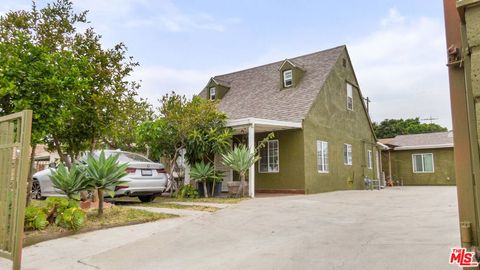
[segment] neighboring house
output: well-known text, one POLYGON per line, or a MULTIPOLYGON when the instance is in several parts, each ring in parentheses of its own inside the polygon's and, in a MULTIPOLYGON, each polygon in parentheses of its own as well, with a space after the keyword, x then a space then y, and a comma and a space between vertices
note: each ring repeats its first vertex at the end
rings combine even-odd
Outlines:
POLYGON ((383 168, 387 177, 405 185, 455 185, 454 151, 453 144, 453 132, 442 132, 421 134, 409 135, 399 135, 394 138, 384 139, 378 141, 387 147, 382 153, 383 168))
POLYGON ((49 164, 59 159, 58 153, 54 152, 50 152, 47 150, 47 146, 43 144, 38 144, 34 150, 35 151, 34 156, 34 167, 35 171, 40 171, 45 169, 48 168, 49 164))
MULTIPOLYGON (((274 132, 275 136, 260 152, 261 159, 249 172, 249 180, 255 184, 249 187, 251 196, 256 192, 281 192, 305 194, 339 190, 364 188, 364 176, 374 179, 378 178, 381 170, 379 162, 375 136, 372 127, 347 50, 346 46, 339 47, 256 67, 211 78, 199 95, 214 100, 219 100, 219 109, 226 113, 229 118, 227 125, 233 128, 236 133, 234 143, 245 142, 252 150, 269 132, 274 132)), ((237 179, 232 172, 223 166, 220 159, 216 158, 216 167, 227 172, 224 184, 237 179)))

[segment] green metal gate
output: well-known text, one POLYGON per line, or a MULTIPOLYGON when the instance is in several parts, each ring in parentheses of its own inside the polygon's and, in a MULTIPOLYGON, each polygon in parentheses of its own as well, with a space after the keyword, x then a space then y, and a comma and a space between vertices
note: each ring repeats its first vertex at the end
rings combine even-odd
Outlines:
POLYGON ((13 270, 20 270, 24 222, 24 215, 26 200, 26 191, 29 168, 31 130, 32 115, 32 111, 27 110, 22 112, 0 117, 0 256, 13 261, 13 270))

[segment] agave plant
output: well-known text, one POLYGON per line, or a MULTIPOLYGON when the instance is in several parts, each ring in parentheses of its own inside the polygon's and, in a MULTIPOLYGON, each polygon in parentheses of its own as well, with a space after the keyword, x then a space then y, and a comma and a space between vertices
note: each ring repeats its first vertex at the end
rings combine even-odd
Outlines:
POLYGON ((91 185, 95 187, 98 193, 99 201, 98 215, 100 216, 103 215, 103 208, 104 194, 105 192, 112 197, 115 197, 115 192, 112 188, 116 186, 121 185, 127 182, 119 180, 127 175, 126 171, 128 164, 126 163, 120 165, 118 161, 119 155, 110 155, 107 159, 103 150, 97 159, 90 154, 86 161, 87 164, 86 169, 87 177, 91 180, 91 185))
POLYGON ((223 164, 235 171, 239 173, 241 179, 241 183, 239 188, 237 192, 237 196, 240 195, 244 196, 245 176, 250 167, 256 163, 260 158, 256 153, 256 151, 250 152, 249 148, 242 143, 235 148, 222 155, 223 160, 223 164))
POLYGON ((66 168, 63 164, 60 164, 55 171, 53 170, 50 178, 53 186, 57 189, 62 191, 69 199, 79 199, 79 192, 84 191, 91 188, 90 182, 86 175, 85 170, 83 166, 74 164, 70 169, 66 168))
POLYGON ((210 163, 206 163, 202 161, 198 162, 193 165, 190 171, 190 177, 197 182, 202 182, 203 184, 204 196, 208 197, 207 185, 207 181, 214 178, 215 177, 215 173, 214 166, 210 163))

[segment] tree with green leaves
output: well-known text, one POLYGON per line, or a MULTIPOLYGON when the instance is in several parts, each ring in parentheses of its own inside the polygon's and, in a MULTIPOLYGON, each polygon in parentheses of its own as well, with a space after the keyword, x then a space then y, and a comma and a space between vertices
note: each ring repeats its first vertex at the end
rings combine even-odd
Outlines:
POLYGON ((431 123, 421 123, 419 118, 399 119, 386 119, 379 123, 373 123, 373 125, 377 138, 391 138, 400 135, 414 134, 427 133, 448 131, 448 129, 437 124, 431 123))
POLYGON ((129 79, 134 68, 139 64, 127 55, 127 48, 122 42, 106 50, 101 45, 101 36, 90 27, 83 31, 78 31, 88 26, 87 11, 75 12, 72 1, 67 0, 55 0, 39 10, 34 0, 31 10, 12 11, 0 16, 0 116, 28 109, 33 110, 32 133, 32 147, 39 143, 46 143, 50 150, 57 151, 65 165, 70 168, 73 160, 83 151, 95 149, 104 145, 122 147, 128 146, 134 150, 135 124, 149 119, 150 107, 144 100, 138 101, 137 91, 139 84, 129 79), (120 140, 125 135, 125 141, 120 140))
POLYGON ((155 160, 166 159, 168 163, 168 167, 171 173, 177 169, 176 159, 181 155, 181 151, 186 150, 185 159, 190 164, 194 164, 201 161, 213 163, 213 156, 227 149, 230 145, 230 140, 232 136, 231 130, 226 127, 226 115, 218 110, 214 101, 209 100, 196 96, 189 100, 182 96, 173 92, 162 97, 159 112, 159 117, 155 120, 143 122, 137 130, 137 136, 139 140, 139 144, 148 146, 150 157, 155 160))

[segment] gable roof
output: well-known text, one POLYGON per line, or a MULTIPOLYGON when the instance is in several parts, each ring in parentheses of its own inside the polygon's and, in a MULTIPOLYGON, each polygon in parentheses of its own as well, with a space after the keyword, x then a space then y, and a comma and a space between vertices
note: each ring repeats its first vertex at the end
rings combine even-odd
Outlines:
POLYGON ((392 149, 397 150, 422 149, 447 148, 453 147, 453 134, 452 130, 447 132, 425 133, 423 134, 399 135, 393 138, 381 139, 380 138, 379 142, 388 146, 392 149))
MULTIPOLYGON (((282 121, 301 122, 305 117, 316 98, 328 75, 342 53, 347 49, 345 45, 318 52, 289 59, 293 63, 301 67, 305 72, 299 84, 293 88, 281 89, 281 75, 279 71, 285 60, 223 75, 219 75, 212 78, 215 81, 220 81, 224 84, 229 85, 229 90, 223 97, 219 103, 219 109, 227 114, 230 120, 246 118, 255 118, 277 120, 282 121)), ((207 97, 207 89, 203 89, 200 95, 207 97)))

